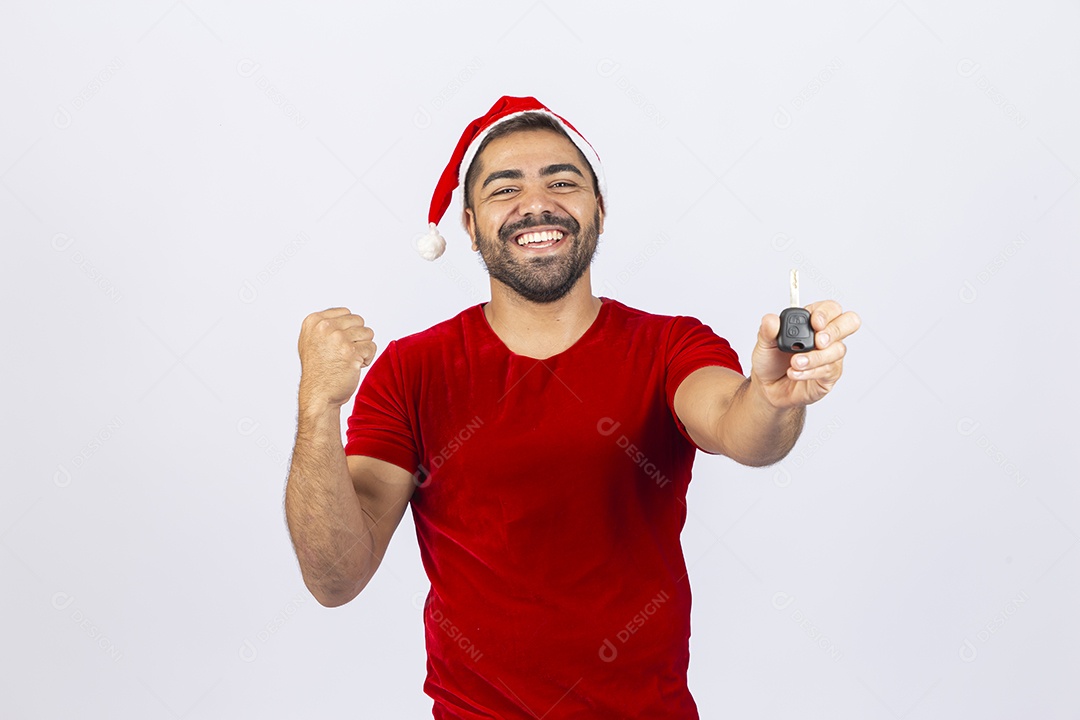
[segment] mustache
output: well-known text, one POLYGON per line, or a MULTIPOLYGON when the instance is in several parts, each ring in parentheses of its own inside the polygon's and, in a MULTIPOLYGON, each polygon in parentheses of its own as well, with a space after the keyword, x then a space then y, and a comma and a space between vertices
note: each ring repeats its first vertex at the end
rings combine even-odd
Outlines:
POLYGON ((580 224, 573 218, 569 216, 558 216, 545 214, 540 216, 531 216, 501 228, 498 233, 500 240, 507 242, 515 235, 522 231, 535 227, 546 226, 556 226, 568 234, 575 235, 580 231, 580 224))

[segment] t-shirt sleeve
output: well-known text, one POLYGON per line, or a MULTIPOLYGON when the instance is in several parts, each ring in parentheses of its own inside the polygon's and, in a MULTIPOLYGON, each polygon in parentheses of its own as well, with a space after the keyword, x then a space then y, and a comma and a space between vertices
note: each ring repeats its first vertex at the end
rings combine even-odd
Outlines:
POLYGON ((348 420, 345 451, 346 455, 364 455, 392 463, 412 473, 418 468, 419 462, 413 414, 409 410, 410 404, 405 390, 406 384, 395 341, 392 341, 367 371, 355 398, 353 411, 348 420))
POLYGON ((694 371, 707 366, 722 366, 742 374, 742 369, 736 353, 725 339, 715 334, 710 327, 693 318, 680 316, 673 320, 667 346, 665 391, 668 407, 681 434, 696 447, 675 411, 674 404, 674 396, 680 384, 694 371))

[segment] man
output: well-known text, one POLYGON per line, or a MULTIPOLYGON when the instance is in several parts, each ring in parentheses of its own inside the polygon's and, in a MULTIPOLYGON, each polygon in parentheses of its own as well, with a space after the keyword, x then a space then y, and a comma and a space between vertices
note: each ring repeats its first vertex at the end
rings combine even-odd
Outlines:
POLYGON ((698 718, 687 686, 690 592, 679 536, 686 517, 685 496, 696 448, 757 466, 778 462, 791 449, 802 427, 805 407, 825 396, 840 377, 845 338, 859 328, 859 318, 831 301, 809 305, 817 348, 794 356, 777 350, 778 316, 763 317, 747 379, 728 343, 694 318, 655 316, 591 294, 590 265, 604 221, 603 174, 594 151, 573 127, 532 98, 503 98, 464 133, 432 199, 428 257, 438 256, 442 243, 435 229, 457 184, 464 194, 463 224, 490 273, 492 299, 424 332, 390 343, 359 387, 344 449, 338 416, 376 352, 370 327, 344 307, 308 315, 300 334, 299 425, 286 496, 288 522, 305 583, 322 605, 335 606, 351 601, 371 579, 407 506, 411 504, 422 558, 431 583, 424 616, 429 661, 425 691, 434 699, 435 718, 698 718))

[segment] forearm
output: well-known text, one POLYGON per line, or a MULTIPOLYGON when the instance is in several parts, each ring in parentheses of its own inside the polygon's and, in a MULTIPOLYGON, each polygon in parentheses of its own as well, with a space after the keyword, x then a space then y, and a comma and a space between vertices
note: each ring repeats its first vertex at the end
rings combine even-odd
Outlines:
POLYGON ((787 455, 800 435, 805 417, 805 407, 779 409, 769 403, 758 382, 748 378, 738 388, 732 397, 727 411, 722 414, 717 424, 716 436, 725 454, 741 464, 752 466, 763 466, 776 463, 787 455))
POLYGON ((285 502, 286 518, 305 584, 320 603, 330 606, 343 604, 357 595, 375 570, 376 562, 369 548, 374 547, 368 519, 364 513, 350 477, 341 440, 340 411, 334 408, 313 409, 301 401, 297 436, 287 484, 285 502))

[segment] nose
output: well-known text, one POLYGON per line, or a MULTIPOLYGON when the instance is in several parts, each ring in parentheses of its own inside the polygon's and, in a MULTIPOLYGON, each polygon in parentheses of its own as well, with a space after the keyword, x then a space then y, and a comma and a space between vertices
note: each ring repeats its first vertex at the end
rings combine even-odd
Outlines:
POLYGON ((540 187, 531 186, 523 188, 519 196, 519 209, 522 215, 531 215, 550 214, 554 211, 555 207, 551 194, 547 192, 547 187, 540 187))

